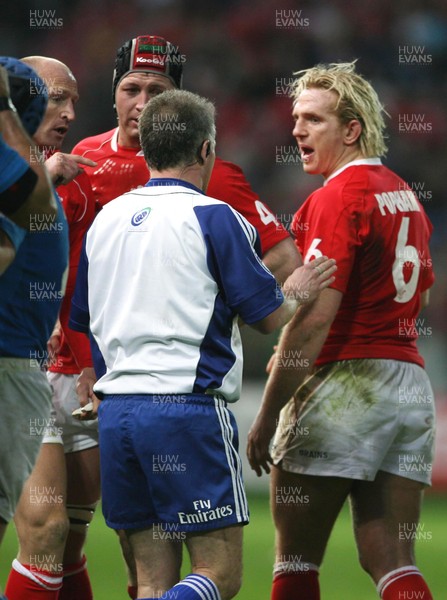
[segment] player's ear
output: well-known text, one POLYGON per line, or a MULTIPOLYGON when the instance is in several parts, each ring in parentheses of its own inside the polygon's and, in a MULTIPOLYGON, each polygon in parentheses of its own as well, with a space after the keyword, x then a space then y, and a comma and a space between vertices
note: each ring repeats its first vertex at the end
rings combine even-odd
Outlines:
POLYGON ((198 164, 203 165, 206 159, 210 155, 211 151, 211 141, 209 140, 204 140, 200 146, 199 148, 198 155, 198 164))
POLYGON ((360 121, 356 119, 352 119, 347 123, 345 127, 345 131, 344 140, 347 145, 352 145, 358 142, 362 131, 363 127, 360 121))

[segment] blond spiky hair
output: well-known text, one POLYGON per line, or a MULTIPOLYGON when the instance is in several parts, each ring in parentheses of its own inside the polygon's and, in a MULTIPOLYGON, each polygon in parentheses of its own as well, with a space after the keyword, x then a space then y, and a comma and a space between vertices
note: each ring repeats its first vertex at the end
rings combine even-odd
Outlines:
POLYGON ((320 88, 333 91, 340 97, 335 108, 342 123, 346 123, 353 119, 357 119, 362 124, 362 132, 359 139, 359 145, 364 156, 368 158, 384 156, 387 151, 384 132, 385 126, 383 114, 387 114, 371 84, 355 71, 355 61, 348 63, 340 63, 320 64, 312 68, 299 71, 293 74, 299 76, 292 85, 291 96, 295 102, 303 90, 311 88, 320 88))

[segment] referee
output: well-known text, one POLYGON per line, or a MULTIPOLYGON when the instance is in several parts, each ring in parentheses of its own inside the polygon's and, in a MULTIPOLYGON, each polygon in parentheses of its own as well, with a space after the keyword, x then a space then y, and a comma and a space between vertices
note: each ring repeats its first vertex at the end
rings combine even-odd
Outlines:
POLYGON ((324 257, 294 271, 284 284, 283 293, 258 256, 260 248, 256 229, 229 205, 204 195, 215 160, 215 112, 212 103, 189 92, 170 89, 148 102, 139 120, 141 145, 152 176, 146 186, 129 192, 106 205, 98 215, 87 236, 72 307, 71 325, 82 332, 91 329, 108 369, 93 388, 100 400, 99 421, 103 510, 108 526, 125 530, 136 560, 139 598, 214 599, 234 598, 240 587, 242 564, 242 527, 249 519, 238 451, 237 426, 227 404, 239 399, 242 374, 242 351, 237 318, 265 334, 283 325, 294 313, 301 299, 311 300, 334 280, 335 262, 324 257), (191 557, 192 573, 179 582, 183 541, 191 557))

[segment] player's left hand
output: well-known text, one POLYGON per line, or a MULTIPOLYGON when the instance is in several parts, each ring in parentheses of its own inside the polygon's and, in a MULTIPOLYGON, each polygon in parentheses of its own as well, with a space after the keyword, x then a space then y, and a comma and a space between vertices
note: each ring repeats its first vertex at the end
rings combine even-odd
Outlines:
POLYGON ((276 430, 277 419, 263 415, 259 412, 249 431, 247 441, 247 456, 250 466, 256 473, 258 477, 262 476, 264 470, 266 474, 270 474, 270 465, 274 463, 269 451, 270 442, 276 430))

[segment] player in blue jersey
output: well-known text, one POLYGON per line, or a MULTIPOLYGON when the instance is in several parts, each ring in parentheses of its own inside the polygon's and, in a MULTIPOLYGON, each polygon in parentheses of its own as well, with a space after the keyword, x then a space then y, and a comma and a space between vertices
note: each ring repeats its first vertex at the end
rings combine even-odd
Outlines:
POLYGON ((40 163, 35 164, 30 161, 32 154, 29 148, 35 148, 32 141, 22 125, 11 97, 7 70, 0 65, 0 211, 1 215, 0 220, 0 276, 14 259, 17 250, 25 233, 22 229, 15 228, 10 221, 28 230, 31 224, 30 214, 47 214, 49 218, 56 213, 56 205, 50 187, 47 173, 40 163))
POLYGON ((146 187, 131 191, 104 206, 87 234, 72 308, 71 325, 81 332, 91 329, 108 368, 93 389, 100 398, 99 419, 103 511, 109 527, 125 530, 136 560, 139 599, 165 598, 226 600, 235 596, 241 584, 242 528, 250 519, 241 474, 236 423, 226 404, 239 398, 242 375, 242 352, 237 318, 265 334, 282 325, 295 313, 299 298, 309 301, 334 280, 335 262, 322 257, 294 271, 281 288, 259 257, 259 237, 254 227, 229 205, 204 195, 215 160, 214 105, 190 92, 173 90, 162 93, 147 104, 140 118, 141 145, 152 176, 146 187), (191 557, 192 573, 179 582, 183 540, 191 557))
MULTIPOLYGON (((29 216, 29 232, 2 216, 1 228, 14 243, 16 249, 14 259, 0 278, 0 404, 3 412, 0 427, 0 454, 2 458, 0 470, 0 540, 13 515, 25 480, 29 475, 37 456, 44 431, 49 419, 51 400, 51 390, 41 366, 46 360, 46 343, 55 324, 64 290, 67 267, 68 244, 66 223, 61 206, 52 191, 47 200, 47 205, 55 207, 55 215, 52 210, 31 212, 29 216)), ((23 132, 16 122, 16 117, 11 109, 1 105, 0 116, 1 131, 11 145, 19 143, 23 132)), ((34 146, 30 139, 23 142, 22 150, 27 146, 28 157, 32 156, 34 146)), ((2 169, 2 180, 7 175, 2 169)))
POLYGON ((56 59, 40 56, 24 57, 21 62, 32 67, 47 85, 48 103, 43 119, 33 136, 50 175, 62 204, 69 228, 69 269, 65 294, 59 313, 59 319, 49 343, 52 353, 47 375, 52 391, 53 411, 33 471, 25 483, 14 517, 19 544, 17 556, 13 562, 5 590, 8 600, 48 600, 76 598, 87 600, 93 598, 83 546, 99 495, 99 460, 97 423, 82 423, 71 417, 72 410, 79 406, 75 389, 78 374, 83 367, 91 364, 88 340, 82 335, 68 330, 68 315, 83 238, 94 217, 94 198, 87 175, 81 171, 84 164, 95 165, 90 160, 77 156, 60 152, 65 137, 75 119, 75 107, 79 97, 76 79, 68 67, 56 59), (34 564, 37 556, 41 558, 38 565, 34 564))
MULTIPOLYGON (((21 156, 6 143, 0 133, 0 259, 0 274, 1 276, 13 261, 17 251, 26 233, 24 229, 15 227, 9 218, 5 218, 9 208, 16 214, 16 207, 25 203, 36 186, 37 176, 21 156)), ((0 130, 3 129, 3 118, 0 116, 0 130)), ((1 116, 2 112, 0 107, 1 116)))

